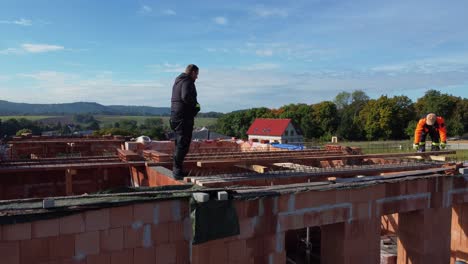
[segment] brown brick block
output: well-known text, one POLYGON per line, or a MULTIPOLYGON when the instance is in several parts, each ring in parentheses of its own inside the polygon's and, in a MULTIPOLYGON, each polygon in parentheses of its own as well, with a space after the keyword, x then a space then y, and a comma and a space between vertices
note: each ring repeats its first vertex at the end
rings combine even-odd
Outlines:
POLYGON ((151 237, 152 237, 154 244, 163 244, 168 242, 169 240, 169 232, 171 224, 169 223, 163 223, 165 224, 152 225, 151 231, 152 233, 151 237))
POLYGON ((144 223, 153 223, 154 211, 154 203, 139 203, 141 204, 137 204, 133 205, 133 222, 140 221, 144 223))
POLYGON ((303 192, 298 194, 296 194, 295 201, 295 209, 300 209, 313 207, 330 204, 335 204, 336 202, 336 191, 311 191, 307 192, 303 192))
POLYGON ((132 226, 123 228, 124 234, 124 248, 133 248, 140 247, 142 246, 143 236, 143 225, 134 225, 132 226))
POLYGON ((282 212, 291 211, 295 209, 295 194, 289 194, 285 195, 281 195, 278 199, 278 212, 282 212))
POLYGON ((1 241, 3 242, 0 242, 0 249, 1 263, 4 264, 20 264, 20 245, 19 241, 5 242, 1 241))
POLYGON ((245 258, 247 255, 247 245, 246 240, 240 239, 242 240, 236 240, 226 243, 226 245, 228 249, 228 254, 229 262, 239 260, 245 258))
POLYGON ((281 228, 277 231, 284 231, 292 229, 296 229, 303 228, 304 226, 304 214, 294 214, 292 215, 282 215, 278 217, 279 224, 279 228, 281 228))
POLYGON ((137 264, 148 264, 161 263, 157 261, 155 263, 155 251, 154 247, 150 247, 146 248, 135 248, 134 251, 134 263, 137 264))
POLYGON ((113 229, 109 229, 101 231, 100 232, 100 236, 101 248, 102 252, 117 251, 122 250, 124 245, 124 235, 123 228, 117 228, 113 229))
POLYGON ((54 236, 58 236, 59 232, 59 219, 52 219, 48 220, 44 220, 32 222, 32 237, 35 238, 47 237, 54 236))
POLYGON ((68 258, 74 256, 75 250, 75 236, 73 235, 61 235, 57 237, 52 237, 48 238, 49 248, 49 254, 51 258, 51 259, 60 258, 68 258))
POLYGON ((190 263, 190 246, 188 241, 180 241, 176 243, 176 264, 186 264, 190 263))
POLYGON ((60 234, 72 234, 81 233, 85 231, 85 225, 84 218, 83 214, 76 214, 74 215, 66 216, 59 219, 59 226, 60 234))
POLYGON ((101 210, 97 210, 89 211, 85 212, 85 221, 86 231, 94 231, 108 229, 110 226, 110 213, 109 215, 110 210, 108 209, 99 209, 101 210))
POLYGON ((208 261, 211 263, 226 263, 228 260, 228 252, 227 248, 223 242, 215 240, 210 246, 209 255, 208 261))
POLYGON ((11 241, 14 240, 24 240, 31 239, 31 223, 23 223, 21 224, 14 224, 4 225, 2 229, 3 236, 3 240, 11 241))
POLYGON ((100 238, 99 231, 91 231, 93 232, 89 232, 78 234, 75 237, 75 255, 85 254, 84 255, 96 254, 100 253, 100 238))
POLYGON ((108 254, 100 254, 98 255, 93 255, 87 256, 86 261, 87 259, 87 264, 111 264, 111 256, 108 254))
POLYGON ((20 242, 20 249, 21 255, 20 259, 22 264, 28 264, 43 261, 49 260, 49 244, 47 239, 32 239, 30 240, 24 240, 20 242))
POLYGON ((129 206, 114 207, 109 209, 110 211, 110 227, 113 228, 118 227, 129 226, 132 224, 133 220, 133 206, 129 205, 129 206))
POLYGON ((156 218, 154 222, 157 223, 165 223, 173 221, 173 210, 172 205, 173 205, 172 201, 164 201, 163 202, 159 202, 156 204, 157 216, 157 220, 156 218))
POLYGON ((133 249, 127 249, 125 250, 113 252, 111 254, 111 264, 134 264, 133 256, 134 254, 133 249))
POLYGON ((169 223, 169 241, 172 242, 183 241, 184 239, 184 223, 181 221, 177 222, 173 222, 169 223))
POLYGON ((156 259, 156 263, 175 263, 176 259, 176 250, 177 248, 175 243, 170 243, 168 244, 162 244, 158 245, 155 247, 156 259))
POLYGON ((264 254, 264 247, 263 242, 264 244, 264 238, 259 236, 260 237, 256 237, 252 238, 246 240, 246 252, 247 256, 251 258, 254 257, 259 256, 263 256, 264 254))
POLYGON ((252 237, 254 235, 254 231, 253 218, 242 218, 244 219, 239 219, 240 231, 239 239, 244 239, 252 237))

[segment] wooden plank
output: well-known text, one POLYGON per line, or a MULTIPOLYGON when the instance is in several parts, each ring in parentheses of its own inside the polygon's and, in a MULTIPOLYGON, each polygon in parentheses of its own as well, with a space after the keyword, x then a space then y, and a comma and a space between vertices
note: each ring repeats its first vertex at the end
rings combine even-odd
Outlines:
POLYGON ((65 184, 66 192, 65 192, 67 196, 72 195, 73 195, 73 175, 77 174, 75 169, 66 169, 65 172, 65 184))
POLYGON ((269 171, 269 168, 265 166, 253 164, 251 165, 234 165, 237 167, 242 168, 253 171, 259 173, 265 173, 269 171))
MULTIPOLYGON (((313 161, 335 160, 346 159, 353 159, 376 158, 388 158, 399 157, 418 156, 422 154, 417 152, 413 152, 411 153, 392 153, 378 154, 356 155, 323 156, 298 156, 290 157, 286 156, 272 157, 263 157, 259 159, 258 157, 253 158, 249 157, 247 158, 231 159, 211 160, 201 161, 197 161, 197 166, 207 168, 212 167, 216 167, 233 166, 240 163, 245 164, 251 164, 268 165, 272 163, 290 162, 313 161)), ((423 154, 428 156, 433 155, 441 155, 454 154, 457 152, 452 150, 450 151, 438 151, 426 152, 423 154)))

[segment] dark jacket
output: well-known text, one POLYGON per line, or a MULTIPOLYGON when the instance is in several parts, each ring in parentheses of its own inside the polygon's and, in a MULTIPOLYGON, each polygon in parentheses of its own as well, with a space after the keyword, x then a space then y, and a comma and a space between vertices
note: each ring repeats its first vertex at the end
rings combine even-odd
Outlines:
POLYGON ((171 102, 171 119, 175 121, 178 120, 193 120, 198 112, 196 105, 198 104, 197 99, 197 93, 194 81, 188 74, 182 73, 176 78, 173 86, 171 102))

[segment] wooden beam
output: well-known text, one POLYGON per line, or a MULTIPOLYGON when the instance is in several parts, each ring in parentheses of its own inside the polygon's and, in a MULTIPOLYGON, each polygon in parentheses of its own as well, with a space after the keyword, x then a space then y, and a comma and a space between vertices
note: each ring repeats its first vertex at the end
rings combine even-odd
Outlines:
POLYGON ((269 171, 270 169, 268 167, 260 165, 253 164, 251 165, 234 165, 237 167, 242 168, 253 171, 259 173, 265 173, 269 171))
POLYGON ((70 169, 66 169, 65 174, 65 182, 66 194, 67 196, 72 195, 73 195, 73 175, 76 175, 77 173, 76 169, 72 169, 68 168, 70 169))
MULTIPOLYGON (((276 157, 253 157, 233 159, 216 159, 201 161, 197 161, 197 167, 205 167, 207 168, 212 167, 234 166, 238 164, 251 164, 268 165, 274 163, 289 162, 320 161, 328 160, 353 159, 376 158, 390 158, 397 157, 420 156, 422 153, 414 152, 409 153, 392 153, 378 154, 356 155, 348 155, 320 156, 316 155, 310 156, 289 156, 285 155, 276 157)), ((436 155, 441 155, 454 154, 457 152, 452 150, 450 151, 433 151, 424 153, 425 156, 436 155)))

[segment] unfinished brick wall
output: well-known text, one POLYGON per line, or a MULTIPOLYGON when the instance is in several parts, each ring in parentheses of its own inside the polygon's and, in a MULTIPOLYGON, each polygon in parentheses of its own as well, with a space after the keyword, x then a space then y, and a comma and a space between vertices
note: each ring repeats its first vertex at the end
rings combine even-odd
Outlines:
POLYGON ((189 263, 189 255, 190 223, 188 219, 188 203, 180 200, 173 200, 169 201, 161 201, 88 211, 56 219, 34 221, 29 223, 5 225, 1 226, 0 239, 1 264, 62 263, 81 263, 85 264, 128 263, 150 264, 157 263, 189 263))
POLYGON ((59 138, 61 139, 45 140, 38 139, 32 140, 15 140, 7 142, 11 145, 10 159, 50 158, 69 155, 92 156, 107 155, 111 154, 115 155, 117 148, 122 148, 123 140, 111 139, 101 139, 59 138))
MULTIPOLYGON (((66 169, 58 170, 47 170, 42 170, 0 173, 0 199, 4 200, 9 199, 17 199, 39 197, 64 196, 69 195, 66 191, 66 169)), ((73 194, 77 195, 85 193, 91 193, 103 190, 125 186, 129 186, 130 182, 130 175, 128 167, 123 167, 105 168, 75 169, 76 173, 72 177, 72 190, 73 194)))
MULTIPOLYGON (((314 190, 297 193, 285 193, 251 200, 238 199, 234 201, 239 219, 240 229, 239 235, 191 246, 191 230, 188 201, 183 199, 150 202, 84 212, 56 219, 36 221, 20 224, 2 225, 0 232, 0 255, 5 257, 1 263, 29 263, 31 259, 46 263, 57 261, 61 263, 113 263, 116 259, 124 263, 189 263, 191 257, 192 263, 286 263, 285 235, 287 231, 317 226, 321 226, 322 244, 321 258, 324 263, 378 263, 381 216, 399 213, 398 263, 448 263, 450 258, 450 232, 451 206, 468 203, 468 189, 463 179, 442 176, 426 179, 404 180, 345 189, 314 190)), ((458 244, 459 252, 466 252, 466 246, 458 244)))

